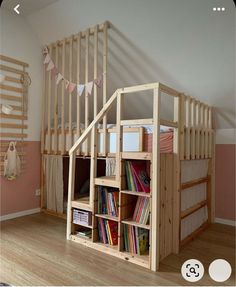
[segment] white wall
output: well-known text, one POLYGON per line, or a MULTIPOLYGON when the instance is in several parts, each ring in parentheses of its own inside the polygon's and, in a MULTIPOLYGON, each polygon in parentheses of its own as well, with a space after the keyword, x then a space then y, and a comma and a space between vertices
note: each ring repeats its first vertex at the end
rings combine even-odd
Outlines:
MULTIPOLYGON (((216 128, 230 128, 235 127, 235 91, 234 87, 235 75, 234 59, 235 55, 235 8, 232 0, 139 0, 61 0, 31 15, 27 19, 43 44, 49 43, 82 30, 95 24, 108 20, 116 27, 110 31, 110 69, 109 88, 110 94, 118 87, 155 81, 160 81, 214 106, 216 111, 215 124, 216 128), (213 12, 213 8, 218 4, 225 7, 226 12, 213 12)), ((134 117, 140 114, 144 117, 148 114, 151 108, 151 102, 143 100, 139 101, 132 100, 127 103, 129 107, 129 115, 134 117)))
POLYGON ((30 27, 28 23, 20 16, 16 14, 15 15, 11 14, 5 9, 0 9, 0 37, 1 41, 0 46, 0 53, 7 56, 12 57, 17 59, 28 63, 29 67, 28 71, 32 81, 29 91, 28 126, 28 134, 29 136, 27 140, 32 141, 39 141, 40 137, 41 111, 42 83, 42 65, 41 46, 39 41, 34 31, 30 27))

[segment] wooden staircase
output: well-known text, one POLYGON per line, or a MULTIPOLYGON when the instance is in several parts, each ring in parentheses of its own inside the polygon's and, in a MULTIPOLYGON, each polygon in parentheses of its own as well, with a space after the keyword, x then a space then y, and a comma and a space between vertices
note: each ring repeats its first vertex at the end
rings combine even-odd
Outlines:
MULTIPOLYGON (((160 123, 166 122, 160 119, 159 113, 160 107, 160 92, 167 87, 158 83, 143 85, 125 88, 116 90, 91 123, 75 143, 69 153, 70 158, 69 171, 68 201, 67 214, 67 239, 72 240, 93 248, 97 249, 114 256, 127 260, 155 271, 158 269, 160 258, 160 155, 159 136, 160 130, 160 123), (97 125, 107 114, 109 110, 116 101, 116 156, 116 172, 115 176, 107 176, 97 177, 97 125), (90 198, 74 200, 75 164, 77 151, 88 136, 91 136, 91 151, 90 174, 90 198), (153 90, 153 118, 146 119, 126 120, 122 120, 122 103, 125 95, 139 91, 153 90), (122 152, 123 140, 123 125, 143 125, 145 124, 153 124, 153 138, 152 153, 144 152, 122 152), (142 160, 150 162, 151 190, 151 194, 146 194, 142 192, 135 192, 127 190, 125 183, 124 160, 142 160), (150 245, 149 254, 146 256, 140 256, 132 254, 128 254, 124 251, 123 234, 123 225, 125 224, 149 230, 150 245), (151 209, 150 224, 145 225, 134 222, 131 218, 124 217, 124 202, 127 198, 131 198, 137 196, 149 197, 151 201, 151 209), (119 216, 117 217, 97 213, 97 188, 100 186, 112 187, 119 190, 119 216), (108 246, 98 242, 97 218, 102 218, 114 221, 118 223, 118 246, 108 246), (74 235, 74 228, 72 214, 74 208, 85 210, 92 213, 92 224, 88 227, 92 229, 92 238, 88 240, 80 238, 74 235)), ((165 121, 176 128, 175 135, 175 149, 178 150, 178 127, 179 111, 178 107, 179 99, 179 94, 172 89, 168 89, 169 94, 175 98, 175 117, 174 121, 165 121)), ((174 189, 179 190, 179 181, 176 179, 174 189)), ((177 241, 179 236, 177 227, 174 237, 177 241)), ((175 167, 178 168, 178 159, 177 157, 175 167)), ((179 212, 177 205, 176 212, 179 212)), ((178 252, 178 250, 173 251, 178 252)))

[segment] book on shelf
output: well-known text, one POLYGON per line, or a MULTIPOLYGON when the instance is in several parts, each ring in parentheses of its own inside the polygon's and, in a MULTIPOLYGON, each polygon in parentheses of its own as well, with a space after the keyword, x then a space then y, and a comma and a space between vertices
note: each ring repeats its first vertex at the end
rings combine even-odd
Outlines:
POLYGON ((92 216, 91 212, 86 211, 78 209, 73 209, 73 223, 78 224, 84 225, 88 226, 91 225, 92 221, 92 216))
POLYGON ((124 224, 124 245, 125 251, 129 252, 132 254, 143 255, 148 253, 149 245, 149 231, 142 228, 137 227, 124 224))
POLYGON ((118 216, 119 196, 119 191, 116 190, 118 189, 103 187, 104 186, 99 186, 98 195, 98 213, 101 214, 107 214, 111 216, 117 217, 118 216))
POLYGON ((118 243, 118 223, 111 220, 107 220, 102 218, 98 218, 98 233, 100 242, 105 243, 103 244, 117 245, 118 243))
POLYGON ((90 230, 84 230, 82 231, 77 231, 74 233, 80 237, 89 238, 93 237, 92 236, 92 231, 90 230))
POLYGON ((138 223, 143 224, 147 224, 149 223, 150 211, 150 199, 146 197, 138 197, 134 211, 132 220, 138 223))
POLYGON ((143 161, 139 161, 135 160, 137 161, 126 161, 125 164, 126 177, 128 189, 132 191, 136 191, 150 193, 150 178, 148 175, 147 171, 146 162, 142 160, 143 161))

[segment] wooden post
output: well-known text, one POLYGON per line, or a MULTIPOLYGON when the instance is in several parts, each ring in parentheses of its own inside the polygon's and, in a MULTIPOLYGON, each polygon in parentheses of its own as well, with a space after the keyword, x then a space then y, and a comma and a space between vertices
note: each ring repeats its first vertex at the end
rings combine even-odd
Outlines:
POLYGON ((184 160, 184 156, 185 142, 185 130, 184 132, 185 126, 185 118, 186 120, 185 111, 185 96, 186 95, 182 94, 180 96, 180 110, 181 110, 179 126, 180 126, 180 160, 184 160))
POLYGON ((212 132, 213 134, 212 129, 212 108, 209 108, 209 117, 208 121, 209 120, 208 124, 209 134, 209 140, 208 153, 208 157, 211 158, 212 156, 212 132))
POLYGON ((201 125, 201 142, 200 140, 201 148, 201 152, 200 154, 202 160, 204 157, 204 136, 205 130, 204 132, 205 126, 204 128, 205 119, 204 121, 205 116, 204 111, 204 105, 205 104, 201 103, 200 108, 200 115, 201 119, 200 117, 201 125))
MULTIPOLYGON (((104 23, 103 38, 103 106, 104 106, 107 100, 107 49, 108 51, 107 46, 108 39, 107 35, 108 23, 106 22, 104 23)), ((106 155, 107 153, 107 115, 105 115, 103 119, 103 154, 106 155)))
POLYGON ((151 183, 151 189, 152 195, 151 208, 152 212, 151 217, 151 251, 151 271, 157 271, 159 267, 160 253, 159 247, 160 241, 159 227, 160 205, 160 116, 159 112, 160 106, 160 92, 159 88, 155 88, 153 96, 153 132, 152 155, 152 170, 153 172, 151 178, 152 178, 151 183))
MULTIPOLYGON (((70 92, 68 92, 69 96, 69 148, 71 148, 73 144, 73 140, 72 125, 72 93, 70 92)), ((73 41, 71 36, 69 46, 69 81, 72 82, 72 64, 73 46, 73 41)))
POLYGON ((122 150, 123 145, 121 144, 123 143, 122 139, 123 135, 121 123, 121 116, 122 112, 121 108, 122 104, 122 100, 124 96, 124 94, 122 94, 119 92, 118 91, 117 100, 117 106, 116 125, 116 181, 121 181, 121 167, 120 158, 122 150))
MULTIPOLYGON (((89 29, 86 30, 85 43, 85 84, 88 84, 89 78, 89 29)), ((85 89, 85 130, 88 126, 89 122, 89 97, 87 89, 85 89)), ((85 142, 85 156, 88 155, 88 138, 85 142)))
MULTIPOLYGON (((55 88, 54 93, 54 153, 57 154, 58 152, 58 88, 56 84, 56 79, 54 82, 55 88)), ((58 48, 57 44, 55 48, 56 50, 56 57, 55 64, 57 68, 58 66, 58 48)))
MULTIPOLYGON (((61 81, 61 93, 62 97, 61 110, 61 144, 62 148, 61 153, 64 154, 65 154, 65 92, 64 81, 61 81)), ((66 54, 65 47, 65 39, 63 40, 62 49, 62 75, 65 75, 65 52, 66 54)))
POLYGON ((196 103, 196 159, 199 159, 200 157, 200 103, 198 100, 196 103))
POLYGON ((195 131, 196 121, 196 103, 195 99, 192 99, 191 102, 191 159, 195 159, 196 150, 195 147, 195 135, 196 129, 195 131))
MULTIPOLYGON (((49 122, 47 122, 48 128, 48 142, 47 153, 50 154, 51 152, 51 73, 49 70, 48 75, 48 104, 47 102, 48 108, 47 106, 48 110, 48 117, 47 121, 49 122)), ((49 54, 51 54, 52 50, 51 44, 49 47, 49 54)))
POLYGON ((208 150, 209 134, 209 118, 208 120, 209 114, 209 108, 206 104, 205 106, 205 124, 204 122, 205 128, 205 139, 204 143, 205 143, 204 153, 204 157, 207 158, 208 158, 208 150))
POLYGON ((185 135, 186 139, 185 156, 186 159, 190 159, 190 98, 188 95, 186 98, 186 131, 185 135))
MULTIPOLYGON (((180 117, 181 111, 180 98, 175 97, 177 98, 174 98, 174 121, 178 123, 178 128, 174 130, 174 169, 173 176, 174 174, 173 191, 173 215, 174 213, 173 222, 173 235, 172 248, 174 253, 178 253, 179 251, 180 239, 180 226, 181 222, 180 213, 180 179, 181 181, 180 174, 180 159, 179 155, 180 135, 180 117)), ((190 134, 189 137, 190 139, 190 134)))
POLYGON ((72 200, 74 200, 74 190, 75 174, 75 170, 76 158, 75 153, 74 151, 71 155, 70 153, 69 170, 69 175, 68 190, 68 194, 67 213, 67 231, 66 236, 68 241, 70 239, 72 223, 72 200))
MULTIPOLYGON (((81 33, 79 33, 77 41, 77 83, 80 84, 81 82, 81 33)), ((80 97, 81 96, 77 95, 77 130, 76 135, 77 133, 77 138, 79 138, 81 133, 80 122, 80 115, 81 117, 80 108, 80 97)), ((80 153, 80 147, 77 151, 78 156, 80 153)), ((76 88, 77 90, 77 87, 76 88)))
MULTIPOLYGON (((94 79, 96 79, 98 75, 98 26, 96 25, 94 29, 94 79)), ((97 98, 97 85, 94 85, 94 91, 93 89, 94 95, 94 119, 97 114, 98 105, 97 98)))
POLYGON ((47 93, 46 76, 46 65, 44 65, 43 70, 43 88, 42 105, 42 110, 41 127, 41 154, 43 154, 45 149, 45 121, 46 109, 45 105, 47 97, 47 93))

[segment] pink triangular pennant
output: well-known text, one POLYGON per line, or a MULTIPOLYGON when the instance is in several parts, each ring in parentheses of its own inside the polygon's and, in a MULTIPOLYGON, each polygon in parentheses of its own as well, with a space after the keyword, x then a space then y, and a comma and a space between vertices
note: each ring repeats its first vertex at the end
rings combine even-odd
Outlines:
POLYGON ((47 55, 49 53, 48 48, 47 46, 44 46, 43 51, 43 55, 47 55))
POLYGON ((65 80, 65 89, 68 89, 70 82, 67 80, 65 80))
POLYGON ((103 81, 103 76, 101 75, 96 79, 95 78, 94 82, 98 88, 101 88, 103 81))
POLYGON ((49 54, 47 54, 44 60, 44 64, 48 64, 49 63, 51 59, 49 54))
POLYGON ((51 71, 52 78, 53 76, 55 78, 56 77, 58 73, 58 70, 55 65, 54 67, 51 71))
POLYGON ((48 71, 52 70, 55 66, 52 60, 50 60, 48 65, 47 70, 48 71))
POLYGON ((85 86, 86 85, 81 84, 79 85, 77 85, 77 93, 80 97, 81 96, 84 90, 85 86))
POLYGON ((58 85, 63 78, 63 77, 59 72, 56 77, 56 85, 58 85))
POLYGON ((86 92, 91 95, 93 87, 94 82, 92 81, 90 82, 85 85, 86 89, 86 92))
POLYGON ((70 81, 68 88, 69 93, 72 93, 74 90, 76 86, 76 84, 71 82, 70 81))

